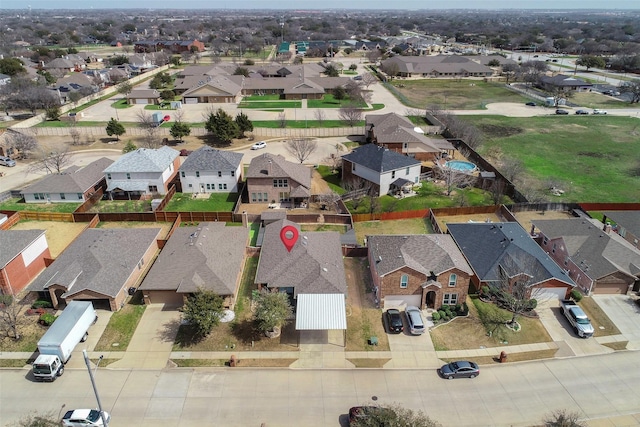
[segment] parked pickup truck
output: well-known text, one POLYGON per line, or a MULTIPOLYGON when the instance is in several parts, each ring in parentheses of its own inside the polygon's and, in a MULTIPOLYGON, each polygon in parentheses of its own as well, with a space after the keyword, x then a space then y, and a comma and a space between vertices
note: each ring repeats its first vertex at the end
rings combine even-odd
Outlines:
POLYGON ((580 337, 585 338, 591 337, 594 333, 594 329, 589 319, 582 309, 572 300, 562 300, 562 309, 565 316, 576 332, 580 337))

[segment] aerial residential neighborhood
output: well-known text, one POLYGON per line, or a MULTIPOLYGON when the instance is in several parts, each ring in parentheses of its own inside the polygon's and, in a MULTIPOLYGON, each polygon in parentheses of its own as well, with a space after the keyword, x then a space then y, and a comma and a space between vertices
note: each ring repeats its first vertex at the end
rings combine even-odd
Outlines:
POLYGON ((640 349, 640 182, 639 177, 640 27, 637 7, 622 0, 591 9, 561 2, 546 10, 535 4, 492 9, 410 10, 373 1, 369 10, 352 5, 297 5, 295 10, 232 9, 186 2, 183 9, 129 9, 129 5, 44 5, 0 4, 0 106, 0 289, 0 424, 5 425, 123 426, 138 425, 338 426, 395 425, 432 426, 640 426, 637 356, 640 349))

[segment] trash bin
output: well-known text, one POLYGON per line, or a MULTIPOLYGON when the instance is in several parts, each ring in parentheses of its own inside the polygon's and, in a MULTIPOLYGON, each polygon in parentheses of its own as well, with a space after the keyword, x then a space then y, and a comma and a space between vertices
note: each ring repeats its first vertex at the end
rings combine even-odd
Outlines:
POLYGON ((128 294, 131 296, 135 294, 136 290, 136 288, 134 287, 129 287, 128 290, 128 294))
POLYGON ((374 336, 373 336, 369 338, 369 344, 373 346, 377 346, 378 344, 378 338, 374 336))
POLYGON ((499 362, 501 363, 505 363, 507 359, 507 355, 505 351, 501 351, 501 352, 499 356, 499 362))

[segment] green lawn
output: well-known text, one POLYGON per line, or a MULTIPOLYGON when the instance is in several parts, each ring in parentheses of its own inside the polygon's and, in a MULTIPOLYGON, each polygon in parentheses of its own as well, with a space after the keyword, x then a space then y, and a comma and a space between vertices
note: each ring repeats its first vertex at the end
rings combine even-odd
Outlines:
POLYGON ((302 108, 302 102, 298 100, 285 100, 263 101, 249 101, 243 100, 238 106, 238 108, 259 109, 284 108, 302 108))
POLYGON ((183 212, 228 212, 232 211, 238 198, 238 193, 211 193, 208 199, 193 199, 191 193, 175 193, 164 211, 183 212))
POLYGON ((278 94, 267 94, 265 95, 254 95, 243 97, 243 102, 264 101, 275 101, 280 100, 280 95, 278 94))
POLYGON ((26 203, 22 201, 24 199, 13 198, 1 203, 0 204, 0 210, 15 211, 28 211, 47 212, 70 213, 75 211, 81 203, 26 203))
POLYGON ((486 82, 475 80, 471 81, 467 80, 424 79, 426 80, 393 80, 385 85, 404 104, 410 107, 423 109, 429 105, 439 105, 446 109, 485 109, 487 104, 498 102, 514 102, 521 103, 525 99, 520 95, 505 88, 504 84, 486 82))
POLYGON ((624 108, 629 108, 632 106, 627 102, 620 101, 612 97, 607 96, 594 92, 586 92, 582 93, 575 93, 568 101, 587 108, 613 109, 624 108))
POLYGON ((133 105, 129 104, 126 99, 119 99, 111 104, 111 107, 115 109, 124 109, 133 107, 133 105))
POLYGON ((635 118, 604 116, 559 116, 531 117, 526 119, 495 116, 464 116, 463 119, 474 124, 483 132, 485 141, 478 150, 490 163, 497 164, 497 159, 505 157, 519 159, 524 163, 526 171, 519 177, 534 187, 546 192, 546 198, 560 202, 636 202, 640 193, 640 148, 639 139, 640 125, 635 118), (565 191, 562 196, 554 196, 547 192, 551 184, 565 191))
POLYGON ((139 291, 135 297, 119 311, 113 313, 108 323, 95 348, 95 351, 126 351, 129 343, 146 308, 141 299, 141 292, 139 291))
POLYGON ((324 165, 319 165, 317 169, 318 172, 322 177, 328 184, 332 191, 338 194, 343 194, 347 191, 340 186, 340 176, 338 172, 334 173, 332 172, 332 168, 328 166, 324 165))
MULTIPOLYGON (((345 127, 347 126, 342 120, 325 120, 321 121, 313 120, 287 120, 285 128, 294 128, 298 129, 307 128, 334 128, 345 127)), ((280 128, 280 124, 279 121, 253 121, 254 128, 280 128)), ((364 119, 354 126, 364 126, 364 119)))
MULTIPOLYGON (((351 105, 352 101, 348 99, 339 100, 335 99, 333 95, 326 93, 322 99, 309 99, 307 102, 307 106, 309 109, 326 108, 342 108, 340 107, 351 105)), ((366 108, 366 103, 360 102, 354 105, 359 108, 366 108)))

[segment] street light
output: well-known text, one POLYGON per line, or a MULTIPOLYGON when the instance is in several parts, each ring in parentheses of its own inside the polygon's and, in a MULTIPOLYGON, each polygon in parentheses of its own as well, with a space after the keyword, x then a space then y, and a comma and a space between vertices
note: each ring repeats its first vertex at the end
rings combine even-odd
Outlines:
MULTIPOLYGON (((104 414, 96 385, 93 372, 90 365, 90 361, 87 354, 86 349, 83 350, 83 355, 89 374, 92 385, 96 398, 101 419, 104 427, 108 427, 108 423, 106 419, 104 414)), ((99 362, 103 359, 103 355, 101 355, 95 369, 97 369, 99 362)))

